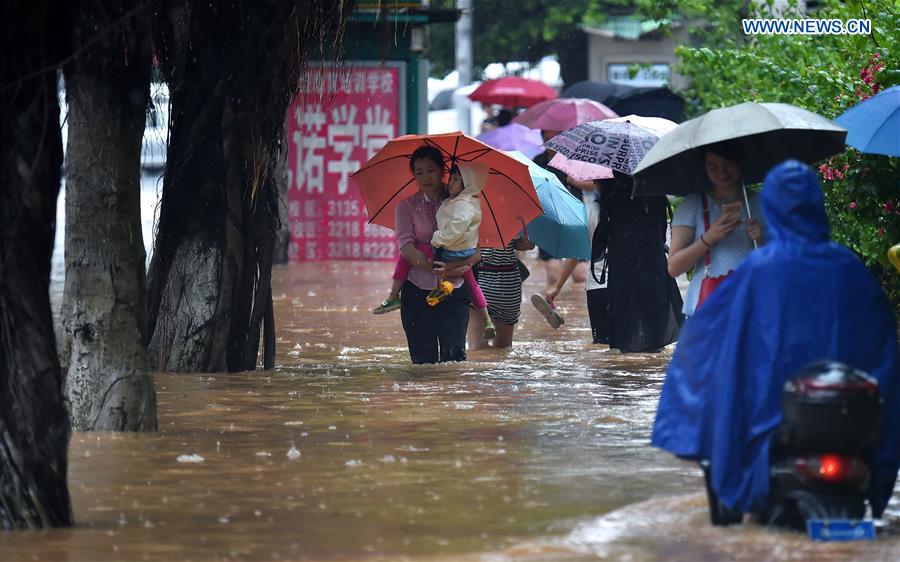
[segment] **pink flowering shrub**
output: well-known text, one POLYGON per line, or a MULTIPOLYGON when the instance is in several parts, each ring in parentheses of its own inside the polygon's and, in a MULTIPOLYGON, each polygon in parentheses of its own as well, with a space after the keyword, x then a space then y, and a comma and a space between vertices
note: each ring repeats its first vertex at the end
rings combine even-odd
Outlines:
MULTIPOLYGON (((900 299, 900 283, 897 275, 888 262, 886 254, 889 247, 900 242, 900 168, 896 158, 862 153, 849 147, 844 151, 820 165, 819 169, 834 239, 856 251, 881 279, 896 306, 900 299)), ((883 56, 876 51, 871 53, 858 73, 859 79, 854 85, 854 94, 842 96, 838 114, 889 86, 888 82, 897 78, 886 73, 887 65, 883 56)))
POLYGON ((856 89, 856 93, 860 100, 865 100, 876 94, 880 91, 880 86, 876 79, 876 74, 885 69, 886 65, 880 56, 877 52, 872 54, 870 61, 860 70, 859 75, 864 85, 869 87, 871 91, 871 95, 867 93, 861 88, 856 89))

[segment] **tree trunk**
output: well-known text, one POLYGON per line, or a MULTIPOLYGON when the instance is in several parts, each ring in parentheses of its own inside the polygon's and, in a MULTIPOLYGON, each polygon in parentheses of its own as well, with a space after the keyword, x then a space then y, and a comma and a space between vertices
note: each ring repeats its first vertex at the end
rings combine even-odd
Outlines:
POLYGON ((278 192, 278 212, 279 224, 276 233, 273 264, 286 264, 288 260, 288 253, 290 240, 289 217, 287 208, 288 192, 290 181, 290 171, 288 165, 288 144, 286 138, 282 138, 279 143, 278 158, 275 174, 275 179, 278 192))
POLYGON ((62 376, 57 353, 49 297, 50 264, 62 154, 55 69, 67 46, 66 24, 69 20, 66 5, 36 0, 8 0, 0 4, 0 529, 36 528, 71 525, 71 508, 66 482, 69 423, 64 405, 62 376))
POLYGON ((67 370, 66 391, 73 425, 76 431, 154 431, 157 426, 155 387, 147 362, 145 327, 146 286, 140 212, 140 155, 149 91, 151 47, 149 15, 143 10, 121 19, 139 3, 99 0, 80 4, 74 22, 74 44, 88 44, 92 38, 99 38, 88 48, 81 51, 65 69, 69 113, 68 120, 65 259, 66 277, 62 314, 63 336, 62 362, 67 370), (114 25, 118 31, 98 36, 97 31, 114 25))
POLYGON ((172 263, 165 283, 159 286, 160 296, 156 327, 149 348, 150 363, 156 370, 205 372, 226 370, 223 341, 214 351, 211 344, 216 341, 216 314, 218 306, 222 255, 212 242, 206 241, 199 236, 194 236, 181 244, 170 259, 172 263))
MULTIPOLYGON (((254 369, 258 361, 261 325, 273 326, 270 280, 278 218, 278 195, 275 178, 286 110, 299 86, 308 40, 324 42, 324 30, 335 27, 340 38, 354 2, 261 0, 187 4, 182 0, 159 0, 156 42, 161 67, 169 82, 171 105, 170 138, 157 237, 149 274, 149 317, 151 364, 168 370, 216 371, 254 369)), ((274 354, 274 334, 267 327, 264 365, 271 365, 274 354)), ((319 44, 323 52, 333 47, 319 44)))

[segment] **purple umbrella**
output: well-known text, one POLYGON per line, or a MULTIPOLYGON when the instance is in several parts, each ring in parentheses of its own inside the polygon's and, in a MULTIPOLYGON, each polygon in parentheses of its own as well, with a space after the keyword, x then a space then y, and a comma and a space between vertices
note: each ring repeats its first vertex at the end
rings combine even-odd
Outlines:
POLYGON ((543 142, 540 131, 528 128, 522 125, 513 123, 505 126, 496 128, 475 137, 480 141, 494 148, 507 151, 516 150, 524 154, 531 159, 545 149, 541 146, 543 142))

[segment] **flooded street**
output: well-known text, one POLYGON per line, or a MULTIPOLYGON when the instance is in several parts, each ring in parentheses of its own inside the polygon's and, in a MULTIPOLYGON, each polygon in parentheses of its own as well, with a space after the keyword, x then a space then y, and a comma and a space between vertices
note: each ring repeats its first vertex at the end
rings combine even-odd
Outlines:
MULTIPOLYGON (((709 525, 699 469, 649 447, 650 430, 669 353, 626 355, 591 344, 583 287, 566 288, 558 301, 567 323, 554 331, 526 301, 513 350, 472 352, 467 363, 411 367, 398 312, 375 317, 368 311, 386 296, 392 264, 344 262, 278 266, 272 279, 279 347, 275 370, 233 374, 158 374, 159 434, 74 434, 70 446, 69 479, 77 529, 0 534, 0 560, 589 560, 593 559, 740 560, 888 560, 900 558, 900 504, 895 497, 889 509, 891 522, 875 543, 813 544, 803 536, 751 527, 719 530, 709 525)), ((535 272, 526 284, 525 297, 540 289, 545 277, 538 264, 529 262, 535 272)), ((54 303, 60 298, 59 275, 55 272, 54 303)))

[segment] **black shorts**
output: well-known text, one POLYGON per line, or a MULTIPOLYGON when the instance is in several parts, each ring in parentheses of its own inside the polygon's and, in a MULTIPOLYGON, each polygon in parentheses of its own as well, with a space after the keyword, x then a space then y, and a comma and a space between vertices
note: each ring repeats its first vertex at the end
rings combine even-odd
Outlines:
POLYGON ((538 247, 539 250, 538 259, 542 261, 548 261, 556 258, 542 248, 538 247))
MULTIPOLYGON (((538 258, 541 261, 547 261, 555 259, 559 259, 549 253, 542 248, 538 247, 539 251, 538 258)), ((585 263, 590 260, 584 259, 579 259, 578 262, 581 263, 585 263)))

